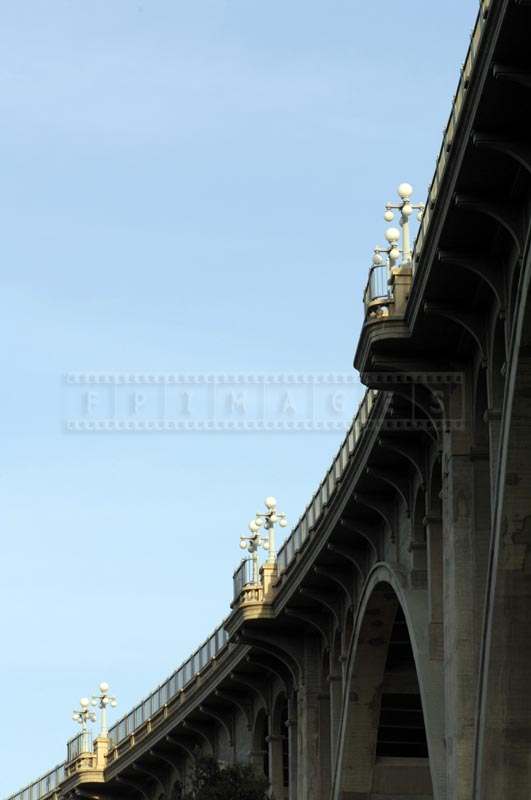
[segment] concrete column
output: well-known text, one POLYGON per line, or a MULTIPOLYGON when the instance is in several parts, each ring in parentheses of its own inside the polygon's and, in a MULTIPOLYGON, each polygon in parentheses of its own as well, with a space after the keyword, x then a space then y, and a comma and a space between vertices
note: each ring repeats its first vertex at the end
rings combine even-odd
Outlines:
POLYGON ((234 743, 235 743, 234 752, 236 762, 246 762, 250 757, 250 753, 253 748, 253 740, 252 733, 247 726, 247 721, 243 714, 238 714, 235 718, 234 743))
POLYGON ((393 288, 394 304, 394 314, 403 314, 407 303, 411 286, 412 276, 412 269, 408 266, 402 267, 394 267, 392 270, 391 279, 393 288))
POLYGON ((110 743, 109 737, 99 736, 94 740, 95 766, 96 770, 104 770, 107 764, 107 756, 109 751, 110 743))
MULTIPOLYGON (((263 762, 266 751, 264 750, 253 749, 249 753, 249 761, 253 764, 254 768, 258 774, 263 774, 263 762)), ((267 751, 269 753, 269 747, 267 751)))
POLYGON ((297 696, 293 691, 288 698, 288 718, 286 723, 288 736, 289 768, 289 800, 297 800, 298 774, 298 758, 299 752, 298 741, 297 696))
POLYGON ((331 745, 331 704, 330 693, 320 693, 318 696, 319 708, 319 766, 321 786, 321 793, 323 800, 328 800, 330 791, 331 777, 331 765, 333 757, 331 745))
POLYGON ((490 518, 490 481, 487 461, 475 461, 468 436, 461 432, 452 432, 446 436, 443 482, 444 629, 445 686, 445 719, 447 754, 447 776, 448 796, 454 800, 469 800, 472 796, 474 731, 475 726, 479 663, 480 629, 483 614, 490 518))
POLYGON ((285 794, 283 782, 283 736, 279 734, 274 735, 269 735, 267 738, 269 750, 269 779, 272 797, 276 800, 283 800, 285 794))
POLYGON ((304 669, 303 682, 298 691, 298 714, 297 718, 298 728, 298 790, 300 797, 306 800, 325 800, 324 793, 322 789, 322 777, 320 769, 321 757, 320 750, 323 744, 320 740, 321 702, 320 698, 321 690, 321 640, 317 637, 307 635, 304 645, 304 669))

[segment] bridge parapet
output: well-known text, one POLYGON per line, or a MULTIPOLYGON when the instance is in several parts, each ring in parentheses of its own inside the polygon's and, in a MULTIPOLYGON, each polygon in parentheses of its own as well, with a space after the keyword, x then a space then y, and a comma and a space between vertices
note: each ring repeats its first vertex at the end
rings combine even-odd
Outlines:
POLYGON ((254 572, 252 559, 243 559, 233 576, 234 597, 231 605, 233 612, 226 622, 227 631, 232 637, 242 622, 254 619, 265 619, 273 617, 273 602, 280 586, 291 567, 308 541, 313 538, 315 530, 333 498, 335 490, 340 486, 359 442, 369 422, 378 391, 370 389, 365 393, 349 430, 324 478, 297 524, 280 549, 275 563, 266 563, 260 568, 258 581, 254 572))
POLYGON ((366 322, 380 321, 390 316, 403 316, 408 298, 413 276, 412 266, 393 267, 390 271, 387 265, 373 265, 370 270, 367 284, 364 293, 365 316, 366 322))
POLYGON ((66 773, 65 769, 66 763, 62 762, 52 769, 22 789, 8 797, 7 800, 43 800, 43 798, 50 797, 58 793, 60 785, 64 782, 66 773))
POLYGON ((109 738, 112 749, 119 753, 124 743, 128 746, 137 738, 141 738, 154 727, 164 720, 171 705, 178 701, 184 692, 191 688, 193 684, 211 667, 225 649, 228 642, 228 637, 225 631, 225 621, 223 621, 197 650, 165 681, 156 688, 153 692, 113 726, 109 729, 109 738))
POLYGON ((443 139, 437 159, 435 171, 429 188, 426 206, 415 244, 413 262, 418 263, 424 242, 427 237, 430 224, 442 184, 446 181, 446 170, 450 153, 453 147, 455 134, 460 121, 463 110, 465 98, 469 89, 480 46, 487 23, 493 0, 480 0, 480 7, 472 33, 468 50, 462 66, 458 86, 453 101, 451 112, 443 134, 443 139))
MULTIPOLYGON (((363 296, 366 323, 382 322, 391 317, 403 317, 416 269, 420 260, 424 245, 429 236, 430 224, 442 188, 448 181, 447 170, 455 138, 465 105, 465 101, 470 85, 491 6, 493 0, 480 0, 480 6, 465 60, 462 66, 458 86, 453 100, 451 112, 443 134, 442 144, 438 155, 434 174, 428 190, 427 203, 423 204, 419 227, 414 246, 413 253, 409 255, 409 245, 404 242, 402 263, 398 268, 390 258, 390 263, 383 263, 380 257, 376 255, 371 266, 363 296)), ((377 248, 375 253, 388 252, 377 248)), ((389 218, 386 211, 386 219, 390 221, 392 214, 389 218)))
POLYGON ((111 764, 143 742, 153 732, 159 729, 166 720, 176 715, 207 679, 209 674, 228 650, 228 639, 224 620, 184 663, 165 681, 131 711, 110 728, 108 737, 98 737, 92 742, 87 732, 83 732, 67 741, 67 759, 48 772, 19 791, 9 796, 6 800, 48 800, 64 796, 79 783, 97 783, 104 782, 105 771, 111 764))
POLYGON ((101 736, 96 738, 93 745, 88 736, 83 733, 69 741, 67 749, 68 757, 65 766, 65 779, 61 787, 61 795, 66 795, 73 789, 83 783, 101 783, 105 782, 104 771, 107 765, 107 759, 111 744, 109 738, 101 736))

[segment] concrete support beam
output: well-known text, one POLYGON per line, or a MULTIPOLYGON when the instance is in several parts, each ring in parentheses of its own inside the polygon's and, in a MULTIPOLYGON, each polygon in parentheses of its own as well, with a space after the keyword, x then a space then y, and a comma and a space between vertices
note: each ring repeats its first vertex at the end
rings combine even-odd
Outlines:
POLYGON ((324 800, 325 796, 320 768, 322 742, 320 737, 321 679, 321 638, 314 636, 306 635, 304 646, 304 658, 303 681, 299 688, 297 695, 298 756, 298 779, 297 786, 299 797, 303 797, 309 800, 324 800))
POLYGON ((444 448, 443 510, 444 602, 444 642, 447 774, 448 796, 454 800, 469 800, 472 796, 473 770, 473 758, 478 682, 481 625, 484 609, 484 596, 487 567, 488 542, 490 533, 490 479, 488 461, 474 460, 471 436, 464 431, 452 431, 447 435, 444 448))

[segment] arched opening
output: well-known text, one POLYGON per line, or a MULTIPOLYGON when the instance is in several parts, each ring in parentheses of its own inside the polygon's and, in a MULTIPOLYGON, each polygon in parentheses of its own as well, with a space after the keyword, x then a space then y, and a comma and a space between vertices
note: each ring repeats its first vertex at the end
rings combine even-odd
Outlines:
POLYGON ((280 721, 282 745, 282 770, 283 788, 289 790, 290 772, 290 753, 288 729, 288 708, 287 704, 282 707, 280 714, 280 721))
POLYGON ((272 796, 277 800, 288 800, 290 783, 290 746, 288 726, 289 719, 288 700, 285 693, 281 692, 277 697, 274 705, 272 717, 271 750, 270 777, 272 796))
POLYGON ((268 717, 263 707, 256 716, 253 733, 253 762, 258 772, 266 777, 270 780, 269 735, 269 722, 268 717))
POLYGON ((342 728, 335 797, 362 797, 366 800, 393 800, 397 797, 430 800, 433 796, 425 721, 413 645, 404 613, 396 594, 388 583, 377 583, 368 601, 361 625, 356 632, 354 647, 349 659, 349 689, 342 728))
POLYGON ((376 758, 409 758, 428 759, 428 753, 421 699, 414 658, 406 621, 402 609, 398 606, 392 628, 384 671, 376 749, 376 758))

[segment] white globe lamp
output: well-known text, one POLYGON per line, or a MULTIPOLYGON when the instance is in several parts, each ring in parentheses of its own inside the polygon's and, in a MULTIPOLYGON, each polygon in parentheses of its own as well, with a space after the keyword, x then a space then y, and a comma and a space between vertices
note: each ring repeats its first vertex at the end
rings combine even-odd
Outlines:
POLYGON ((398 189, 398 193, 400 197, 404 200, 408 199, 412 195, 413 191, 413 187, 408 182, 404 182, 399 185, 398 189))

